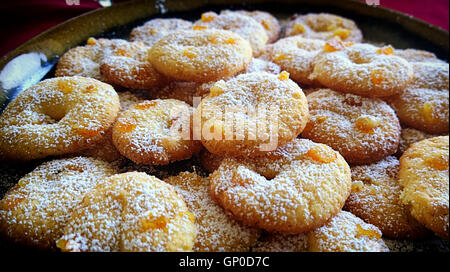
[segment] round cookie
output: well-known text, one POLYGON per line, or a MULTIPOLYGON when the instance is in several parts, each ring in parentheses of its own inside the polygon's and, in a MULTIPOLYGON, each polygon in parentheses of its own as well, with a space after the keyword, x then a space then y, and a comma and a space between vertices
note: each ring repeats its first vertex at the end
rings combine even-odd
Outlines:
POLYGON ((428 233, 426 228, 415 220, 410 214, 408 207, 401 204, 400 197, 402 189, 397 178, 399 167, 399 162, 394 156, 390 156, 378 162, 370 165, 355 166, 351 168, 352 176, 352 192, 346 202, 344 209, 352 213, 362 219, 366 222, 374 225, 380 229, 384 236, 396 239, 415 239, 425 237, 428 233))
POLYGON ((449 236, 449 136, 441 136, 420 141, 411 145, 400 158, 400 168, 398 176, 400 183, 403 187, 401 198, 403 204, 410 206, 411 215, 428 228, 435 232, 439 236, 447 240, 449 236))
POLYGON ((309 78, 313 70, 313 60, 322 50, 325 44, 325 42, 321 40, 307 39, 300 36, 295 36, 282 39, 273 44, 267 46, 262 57, 271 61, 280 66, 282 70, 289 72, 291 78, 299 84, 302 85, 318 85, 318 83, 310 79, 309 78))
POLYGON ((357 26, 354 21, 340 16, 326 13, 308 13, 310 14, 300 15, 296 14, 290 18, 290 20, 286 26, 285 32, 285 36, 299 36, 311 39, 330 40, 336 38, 338 38, 344 41, 357 42, 361 42, 363 37, 361 31, 357 26))
POLYGON ((42 81, 22 92, 9 104, 0 116, 0 157, 4 160, 28 160, 42 158, 52 155, 61 155, 85 149, 102 140, 103 136, 115 120, 120 107, 118 95, 111 86, 94 79, 81 77, 59 77, 42 81))
POLYGON ((148 21, 142 25, 135 28, 131 31, 130 36, 130 41, 139 41, 150 47, 159 40, 165 36, 173 32, 180 30, 187 30, 192 28, 192 23, 188 21, 182 19, 174 18, 157 18, 148 21))
POLYGON ((313 73, 309 76, 311 80, 316 80, 322 85, 337 91, 372 97, 384 97, 394 95, 403 90, 412 79, 413 75, 413 70, 411 64, 404 59, 394 55, 392 47, 388 47, 378 48, 369 44, 360 44, 344 43, 337 40, 333 40, 325 43, 323 52, 315 57, 313 73))
POLYGON ((177 80, 201 82, 208 82, 235 75, 246 68, 251 60, 252 54, 252 50, 248 42, 238 35, 229 31, 212 29, 203 29, 198 25, 194 30, 178 31, 167 35, 154 44, 149 53, 149 60, 157 70, 167 76, 177 80))
POLYGON ((146 101, 135 105, 119 115, 118 119, 113 128, 113 143, 122 155, 139 164, 157 164, 155 165, 167 164, 174 161, 188 159, 194 154, 200 151, 201 147, 200 141, 193 141, 191 135, 191 123, 192 107, 184 102, 173 99, 157 100, 146 101))
POLYGON ((195 117, 201 119, 200 128, 198 122, 194 122, 194 133, 201 131, 201 137, 202 143, 211 153, 234 156, 258 156, 273 150, 293 140, 304 128, 308 119, 308 108, 306 99, 303 93, 296 83, 289 79, 288 73, 283 72, 278 76, 267 73, 255 73, 243 74, 225 81, 218 81, 211 87, 209 95, 203 99, 201 103, 195 110, 195 117))
POLYGON ((414 75, 413 81, 397 95, 390 97, 386 99, 396 112, 402 124, 428 133, 437 134, 447 133, 449 129, 449 64, 436 62, 418 62, 413 63, 414 75))
POLYGON ((219 15, 213 12, 206 12, 201 15, 201 19, 195 22, 193 26, 215 29, 227 30, 239 35, 250 43, 252 50, 253 56, 258 57, 263 51, 265 46, 268 41, 268 37, 264 28, 259 22, 248 16, 237 13, 238 12, 227 11, 219 14, 219 15))
POLYGON ((302 137, 310 139, 314 141, 326 144, 338 151, 345 158, 347 162, 354 164, 366 164, 378 161, 389 155, 394 154, 397 150, 400 138, 401 128, 398 120, 392 108, 382 100, 374 98, 366 98, 351 94, 343 94, 327 89, 323 89, 309 94, 307 98, 310 112, 310 118, 306 127, 302 133, 302 137))
POLYGON ((387 252, 390 250, 381 238, 382 234, 380 230, 373 225, 365 223, 364 221, 350 213, 345 211, 341 211, 326 224, 323 226, 307 234, 309 247, 308 250, 314 252, 387 252))
POLYGON ((268 231, 273 231, 294 234, 312 230, 323 225, 341 210, 351 190, 351 175, 349 167, 341 155, 326 145, 314 143, 305 139, 296 139, 284 146, 257 159, 249 160, 245 158, 240 159, 226 158, 215 172, 210 175, 210 192, 213 198, 222 206, 245 224, 258 227, 268 231))
POLYGON ((201 177, 194 173, 182 172, 177 176, 173 176, 166 179, 164 181, 174 186, 177 191, 184 199, 188 208, 194 215, 196 219, 197 234, 193 250, 195 252, 248 252, 253 245, 255 245, 260 234, 259 230, 247 227, 234 219, 231 215, 227 214, 211 197, 209 193, 209 181, 201 177))
POLYGON ((64 234, 57 242, 57 246, 63 251, 158 251, 190 251, 193 247, 196 234, 195 219, 192 213, 188 210, 182 197, 178 195, 173 187, 155 177, 140 172, 128 172, 100 180, 100 184, 87 193, 82 201, 74 210, 64 229, 64 234))
MULTIPOLYGON (((281 29, 280 23, 279 23, 277 18, 267 12, 256 10, 255 11, 237 10, 236 13, 248 16, 252 18, 261 24, 265 30, 268 37, 268 43, 272 43, 276 41, 280 37, 281 29)), ((224 13, 229 12, 231 11, 222 11, 221 14, 224 13)))
POLYGON ((19 180, 17 184, 8 191, 0 203, 0 233, 6 238, 17 243, 42 249, 56 249, 56 241, 63 233, 63 229, 70 217, 71 213, 89 190, 98 184, 98 179, 115 174, 117 170, 105 162, 85 157, 77 157, 68 159, 55 160, 44 163, 19 180))
POLYGON ((108 82, 119 85, 123 87, 134 89, 148 89, 159 86, 165 83, 166 79, 163 75, 156 71, 153 66, 148 60, 148 52, 151 48, 140 42, 131 42, 123 41, 114 44, 114 47, 110 53, 105 55, 101 61, 100 70, 102 75, 106 78, 108 82))

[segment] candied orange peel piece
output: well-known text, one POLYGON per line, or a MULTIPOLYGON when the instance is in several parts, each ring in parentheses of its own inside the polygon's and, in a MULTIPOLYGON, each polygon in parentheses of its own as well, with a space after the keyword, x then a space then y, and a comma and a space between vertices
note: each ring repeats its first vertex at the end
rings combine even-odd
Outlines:
POLYGON ((137 125, 136 120, 131 118, 123 118, 119 119, 116 125, 118 131, 124 133, 133 131, 136 127, 137 125))
POLYGON ((66 94, 68 94, 72 92, 75 88, 73 84, 69 81, 60 80, 57 84, 58 85, 58 89, 62 92, 66 94))
POLYGON ((289 75, 290 75, 287 71, 283 71, 279 74, 278 78, 279 80, 284 81, 285 81, 289 79, 289 75))
POLYGON ((355 44, 352 42, 343 42, 340 38, 336 38, 326 42, 324 47, 324 51, 327 52, 333 52, 340 51, 344 49, 353 45, 355 44))
POLYGON ((433 112, 434 104, 432 103, 427 102, 425 103, 424 103, 421 110, 424 117, 426 121, 431 122, 433 121, 433 112))
POLYGON ((143 227, 144 231, 156 229, 161 229, 166 230, 167 223, 169 222, 169 219, 163 215, 157 216, 156 217, 154 216, 150 213, 148 216, 141 219, 142 229, 143 227))
POLYGON ((99 90, 92 85, 90 85, 83 91, 88 92, 94 92, 99 90))
POLYGON ((85 128, 83 127, 75 126, 77 133, 78 134, 86 138, 89 138, 97 136, 100 132, 98 129, 85 128))
POLYGON ((265 19, 264 18, 261 22, 261 23, 266 30, 270 30, 271 24, 271 22, 265 19))
POLYGON ((220 87, 216 85, 215 85, 210 88, 210 93, 211 97, 215 97, 220 95, 224 93, 224 90, 220 87))
POLYGON ((278 54, 274 59, 275 61, 284 60, 290 60, 292 59, 291 56, 289 56, 285 54, 278 54))
POLYGON ((362 182, 358 180, 354 181, 353 180, 352 185, 351 192, 353 193, 360 192, 364 187, 364 186, 363 182, 362 182))
POLYGON ((148 109, 157 105, 157 102, 152 100, 153 101, 145 101, 141 103, 134 105, 135 110, 136 109, 143 110, 148 109))
POLYGON ((372 84, 378 85, 382 83, 385 79, 385 71, 380 69, 376 69, 378 70, 373 70, 371 73, 371 80, 372 84))
POLYGON ((225 40, 225 43, 230 44, 235 44, 236 42, 236 40, 232 38, 228 38, 230 39, 225 40))
POLYGON ((369 116, 358 117, 355 123, 355 128, 364 133, 367 133, 372 134, 376 128, 380 125, 380 121, 373 117, 369 116))
POLYGON ((371 239, 380 239, 381 237, 381 233, 375 230, 367 229, 365 229, 359 224, 356 225, 357 233, 360 236, 365 236, 370 238, 371 239))
POLYGON ((438 170, 443 171, 448 169, 449 167, 449 159, 448 154, 441 154, 443 155, 429 158, 425 158, 425 163, 429 166, 436 170, 438 170))
POLYGON ((193 26, 193 30, 204 30, 208 28, 205 26, 193 26))
POLYGON ((193 51, 192 53, 192 48, 188 48, 190 49, 187 49, 183 51, 183 55, 191 59, 196 57, 197 56, 193 51))
POLYGON ((295 23, 293 26, 293 28, 291 32, 291 35, 303 34, 306 30, 305 26, 303 24, 295 23))
POLYGON ((91 37, 87 40, 87 45, 96 45, 97 43, 96 39, 91 37))
POLYGON ((350 34, 350 30, 348 29, 343 28, 339 28, 335 30, 333 34, 334 36, 338 36, 340 39, 344 40, 348 38, 350 34))
POLYGON ((201 21, 204 22, 209 22, 214 20, 216 16, 215 15, 215 14, 210 12, 206 12, 201 15, 201 21))
POLYGON ((296 91, 293 93, 293 97, 296 99, 301 99, 303 97, 301 91, 296 91))
POLYGON ((375 51, 379 54, 389 55, 393 55, 394 53, 394 48, 391 46, 386 46, 381 48, 380 48, 375 51))
POLYGON ((332 152, 324 150, 325 149, 319 146, 317 146, 307 150, 309 151, 305 154, 309 157, 315 161, 322 163, 329 163, 334 162, 337 158, 337 156, 335 152, 332 152))
POLYGON ((129 51, 125 49, 119 48, 115 50, 114 55, 117 56, 131 57, 131 55, 129 51))

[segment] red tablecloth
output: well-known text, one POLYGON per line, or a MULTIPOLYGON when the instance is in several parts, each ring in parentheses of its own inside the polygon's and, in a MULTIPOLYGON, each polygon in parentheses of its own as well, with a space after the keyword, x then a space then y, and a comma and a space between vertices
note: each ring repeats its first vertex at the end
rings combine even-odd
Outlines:
MULTIPOLYGON (((98 1, 92 0, 23 0, 19 1, 0 1, 0 36, 3 40, 0 44, 0 56, 6 55, 5 54, 39 33, 70 18, 94 9, 100 8, 98 1), (70 5, 67 3, 76 3, 80 3, 70 5)), ((390 8, 412 15, 448 30, 449 28, 449 0, 379 0, 381 5, 390 8)), ((120 2, 120 0, 116 0, 113 2, 120 2)))

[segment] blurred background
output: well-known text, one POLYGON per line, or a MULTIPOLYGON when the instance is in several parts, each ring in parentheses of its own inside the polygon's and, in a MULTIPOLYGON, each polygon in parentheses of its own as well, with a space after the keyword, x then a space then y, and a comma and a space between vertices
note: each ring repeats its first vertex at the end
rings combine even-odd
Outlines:
MULTIPOLYGON (((128 0, 115 0, 111 1, 105 0, 20 0, 18 1, 0 1, 0 37, 2 37, 2 43, 0 43, 0 57, 7 53, 41 32, 64 21, 83 13, 107 6, 111 2, 115 3, 127 1, 128 0)), ((360 0, 360 1, 372 3, 378 3, 382 6, 408 14, 428 22, 449 31, 449 0, 360 0)))

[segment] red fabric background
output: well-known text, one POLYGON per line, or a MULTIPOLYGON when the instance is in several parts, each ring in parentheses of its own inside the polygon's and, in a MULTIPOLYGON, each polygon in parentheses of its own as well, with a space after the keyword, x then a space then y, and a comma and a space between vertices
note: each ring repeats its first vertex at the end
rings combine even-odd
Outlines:
MULTIPOLYGON (((20 1, 0 1, 0 36, 3 40, 0 44, 0 56, 4 55, 11 50, 17 47, 34 36, 49 28, 62 22, 68 19, 86 12, 101 7, 96 0, 79 0, 79 5, 69 5, 65 2, 74 2, 74 0, 24 0, 20 1)), ((449 30, 449 0, 379 0, 381 5, 393 9, 412 15, 448 30, 449 30)), ((120 0, 116 0, 113 2, 120 2, 120 0)))

